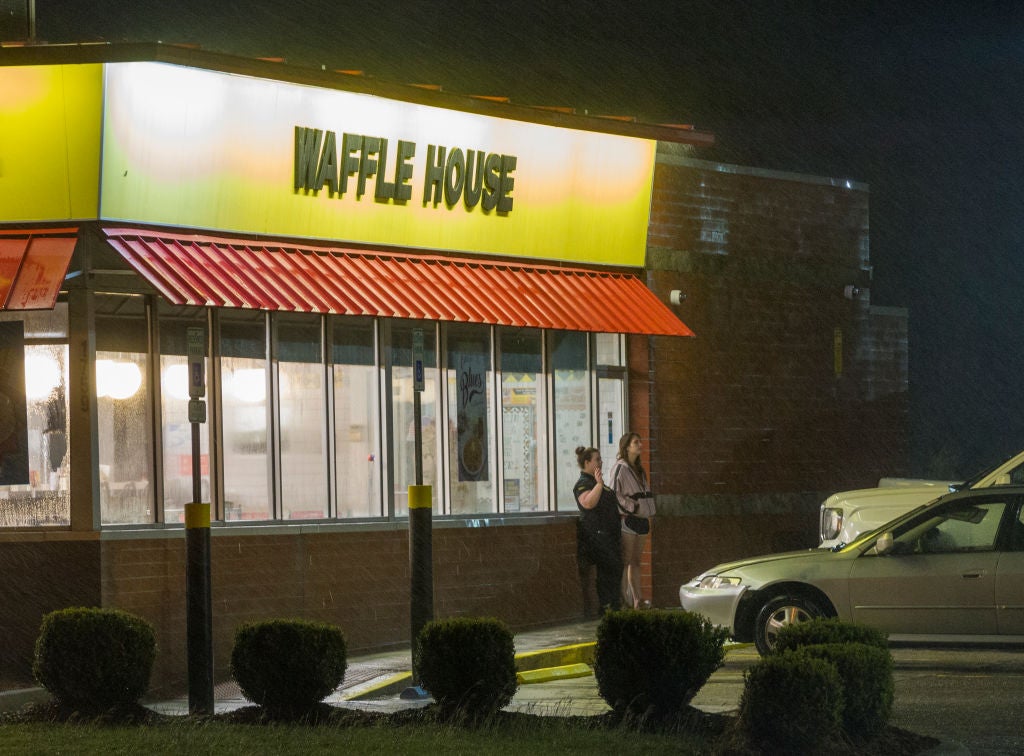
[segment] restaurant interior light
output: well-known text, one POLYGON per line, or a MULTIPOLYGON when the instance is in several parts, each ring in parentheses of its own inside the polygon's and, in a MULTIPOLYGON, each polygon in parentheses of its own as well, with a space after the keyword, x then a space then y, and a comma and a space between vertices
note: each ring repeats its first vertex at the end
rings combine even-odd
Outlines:
POLYGON ((96 384, 98 396, 121 400, 132 397, 141 388, 142 374, 138 365, 133 362, 128 362, 113 360, 101 359, 96 361, 96 384))
POLYGON ((35 353, 26 349, 24 365, 25 377, 26 398, 31 401, 37 401, 48 397, 55 388, 61 384, 62 380, 61 370, 58 363, 51 355, 35 353))

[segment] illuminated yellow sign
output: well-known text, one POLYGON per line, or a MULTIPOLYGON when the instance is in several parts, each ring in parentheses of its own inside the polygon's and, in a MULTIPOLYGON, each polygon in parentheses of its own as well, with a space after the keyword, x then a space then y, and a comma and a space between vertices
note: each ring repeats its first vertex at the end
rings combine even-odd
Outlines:
POLYGON ((96 218, 98 211, 102 85, 102 66, 98 64, 78 65, 0 67, 0 222, 26 222, 96 218))
POLYGON ((655 150, 655 141, 539 125, 400 102, 372 96, 154 63, 106 64, 101 215, 106 219, 225 231, 532 258, 641 266, 644 258, 655 150))

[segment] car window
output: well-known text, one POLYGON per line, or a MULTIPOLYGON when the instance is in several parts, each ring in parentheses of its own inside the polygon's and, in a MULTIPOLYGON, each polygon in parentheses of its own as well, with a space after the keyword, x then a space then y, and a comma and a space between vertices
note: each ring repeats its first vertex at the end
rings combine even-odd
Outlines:
POLYGON ((955 553, 994 550, 999 530, 999 524, 1008 505, 1004 500, 979 500, 971 499, 957 502, 953 505, 940 508, 928 517, 916 519, 906 523, 903 531, 894 534, 893 553, 914 554, 955 553))
POLYGON ((1024 551, 1024 505, 1018 509, 1017 516, 1013 520, 1008 540, 1009 542, 1009 549, 1013 551, 1024 551))

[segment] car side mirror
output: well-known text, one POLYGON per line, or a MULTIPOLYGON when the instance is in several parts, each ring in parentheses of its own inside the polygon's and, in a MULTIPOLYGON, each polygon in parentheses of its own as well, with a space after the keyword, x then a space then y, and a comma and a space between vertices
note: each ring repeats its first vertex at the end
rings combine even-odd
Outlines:
POLYGON ((877 555, 885 555, 892 552, 894 544, 893 536, 891 532, 885 532, 879 536, 875 543, 875 550, 877 555))

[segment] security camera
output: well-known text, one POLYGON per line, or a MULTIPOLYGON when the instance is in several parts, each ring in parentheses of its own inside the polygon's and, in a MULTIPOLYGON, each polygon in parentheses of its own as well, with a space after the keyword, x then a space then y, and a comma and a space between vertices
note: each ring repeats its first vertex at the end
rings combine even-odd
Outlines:
POLYGON ((855 285, 846 285, 844 289, 844 295, 846 299, 852 300, 857 298, 861 294, 861 289, 855 285))
POLYGON ((675 305, 679 305, 683 303, 686 299, 687 295, 680 290, 672 290, 670 293, 670 300, 671 304, 675 305))

